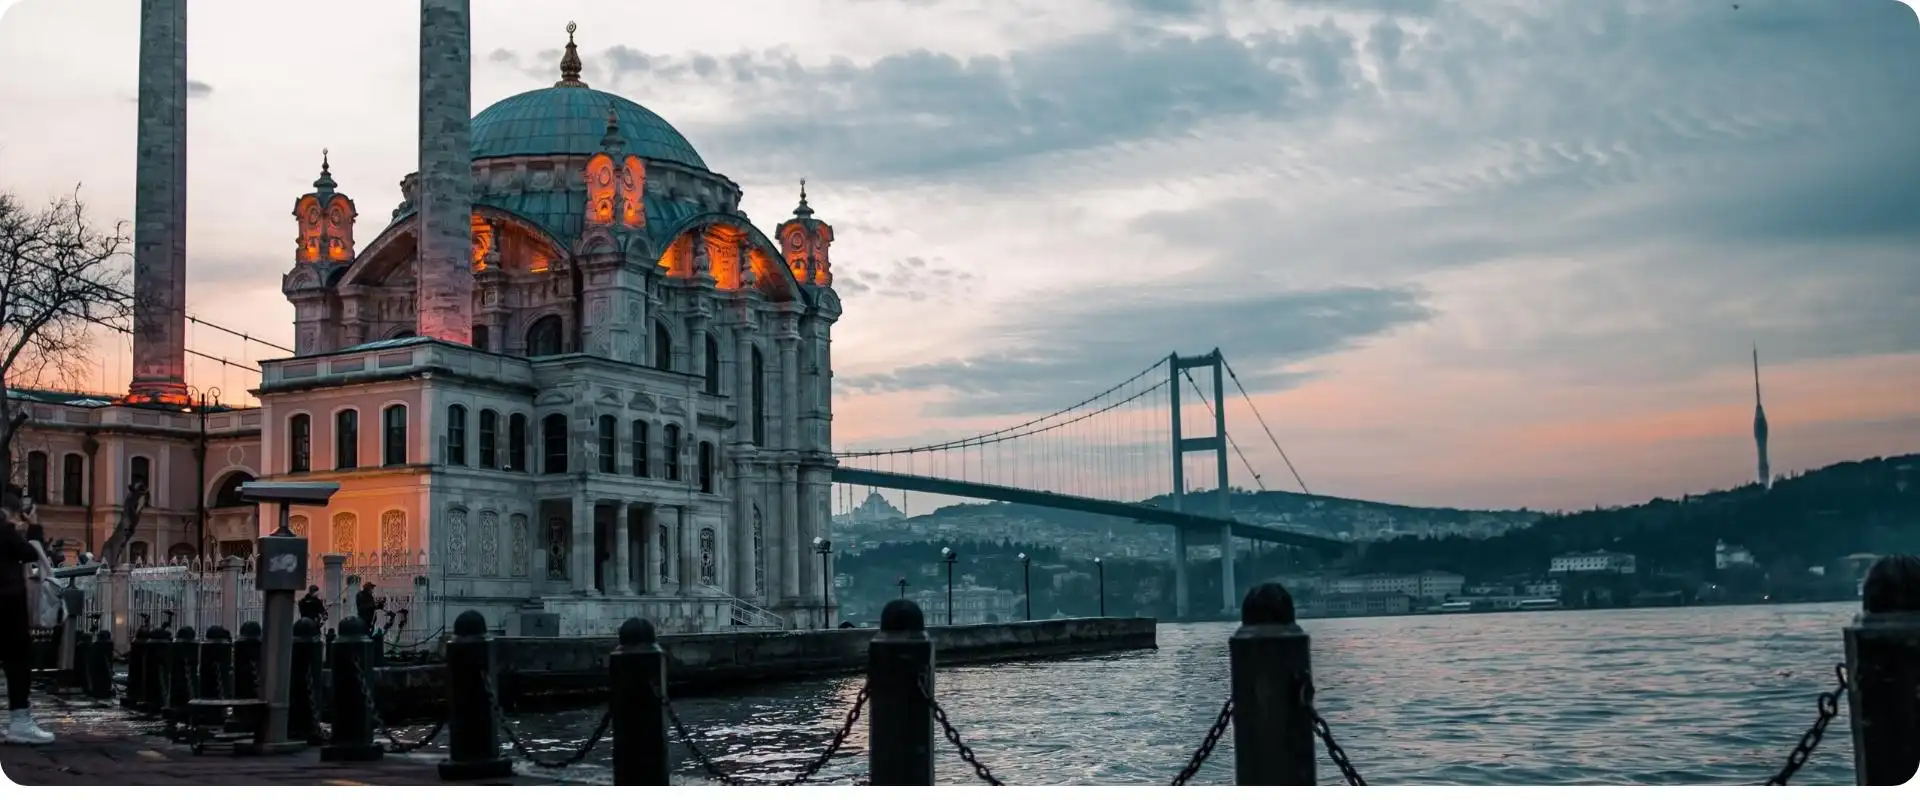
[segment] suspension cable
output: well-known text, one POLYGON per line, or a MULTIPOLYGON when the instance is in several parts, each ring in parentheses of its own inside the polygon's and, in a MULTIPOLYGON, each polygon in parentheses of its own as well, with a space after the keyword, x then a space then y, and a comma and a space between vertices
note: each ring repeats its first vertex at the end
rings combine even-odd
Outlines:
MULTIPOLYGON (((1020 437, 1004 435, 1025 429, 1089 406, 1124 389, 1135 381, 1167 363, 1171 356, 1166 356, 1133 376, 1104 391, 1073 405, 1023 423, 961 439, 938 444, 891 450, 852 451, 833 454, 837 458, 848 458, 899 453, 942 451, 975 444, 988 444, 1020 437)), ((1141 395, 1137 394, 1127 400, 1135 399, 1141 395)), ((1041 430, 1051 430, 1054 426, 1041 430)))
POLYGON ((1220 360, 1236 387, 1251 409, 1270 441, 1282 457, 1283 461, 1301 488, 1302 493, 1310 496, 1314 494, 1308 488, 1261 414, 1230 364, 1223 355, 1220 360))
MULTIPOLYGON (((1263 492, 1267 490, 1261 475, 1254 468, 1236 441, 1223 430, 1222 435, 1247 470, 1252 476, 1258 488, 1263 492)), ((1211 402, 1201 390, 1188 370, 1181 371, 1211 416, 1214 412, 1211 402)))
MULTIPOLYGON (((233 362, 221 357, 212 355, 190 348, 182 347, 184 353, 226 365, 250 371, 256 374, 260 374, 261 370, 254 366, 233 362)), ((130 328, 119 324, 98 318, 90 314, 79 313, 74 316, 130 336, 134 333, 130 328)), ((37 299, 24 296, 17 298, 23 301, 31 300, 44 306, 46 304, 37 299)))

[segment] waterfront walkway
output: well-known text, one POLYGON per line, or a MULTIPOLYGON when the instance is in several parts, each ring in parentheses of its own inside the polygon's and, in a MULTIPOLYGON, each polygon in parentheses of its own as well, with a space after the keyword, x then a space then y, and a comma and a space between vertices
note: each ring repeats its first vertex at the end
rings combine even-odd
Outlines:
MULTIPOLYGON (((390 755, 378 762, 320 762, 317 747, 292 754, 262 757, 236 757, 225 753, 195 756, 186 745, 167 742, 155 721, 136 717, 114 707, 83 700, 61 700, 36 692, 34 700, 41 725, 59 738, 51 745, 36 747, 0 745, 0 770, 11 782, 27 786, 120 785, 175 786, 260 785, 408 786, 443 785, 432 760, 390 755)), ((481 785, 553 785, 561 782, 550 778, 520 775, 505 780, 477 782, 481 785)))

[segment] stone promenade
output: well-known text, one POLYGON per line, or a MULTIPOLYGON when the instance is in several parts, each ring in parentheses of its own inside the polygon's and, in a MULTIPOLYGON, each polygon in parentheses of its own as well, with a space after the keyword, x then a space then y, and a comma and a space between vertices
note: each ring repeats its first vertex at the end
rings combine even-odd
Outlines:
MULTIPOLYGON (((110 707, 83 700, 64 701, 36 692, 34 699, 40 724, 58 737, 54 744, 38 747, 0 745, 0 770, 10 782, 28 786, 69 785, 136 785, 173 786, 249 785, 272 786, 298 785, 381 786, 442 785, 432 759, 392 755, 373 763, 320 762, 317 747, 299 753, 264 757, 237 757, 223 752, 196 757, 186 745, 174 744, 158 735, 159 725, 110 707)), ((519 774, 507 780, 484 782, 489 785, 554 785, 558 780, 519 774)))

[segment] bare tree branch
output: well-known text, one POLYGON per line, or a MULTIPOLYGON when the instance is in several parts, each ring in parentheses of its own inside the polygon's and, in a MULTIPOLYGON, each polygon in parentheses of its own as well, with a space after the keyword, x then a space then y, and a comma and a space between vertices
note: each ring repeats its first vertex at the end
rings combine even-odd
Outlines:
POLYGON ((71 195, 54 198, 43 210, 30 210, 11 194, 0 194, 0 475, 14 475, 14 441, 19 417, 11 391, 41 382, 52 374, 77 382, 86 368, 94 324, 124 327, 132 311, 131 294, 125 289, 130 271, 125 261, 130 240, 124 220, 104 230, 89 219, 77 186, 71 195))

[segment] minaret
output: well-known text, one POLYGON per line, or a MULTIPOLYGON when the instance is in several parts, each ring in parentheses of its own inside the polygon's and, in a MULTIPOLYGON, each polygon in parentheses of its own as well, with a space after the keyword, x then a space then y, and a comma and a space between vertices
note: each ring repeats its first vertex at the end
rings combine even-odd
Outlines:
POLYGON ((419 180, 416 205, 419 221, 416 331, 419 335, 470 346, 473 336, 472 200, 470 143, 471 97, 471 0, 421 0, 419 98, 419 180))
POLYGON ((185 286, 187 130, 187 0, 142 0, 139 56, 134 268, 133 362, 128 401, 186 405, 189 400, 185 380, 185 286))
POLYGON ((1753 351, 1754 386, 1756 403, 1753 429, 1758 461, 1757 465, 1758 483, 1763 490, 1769 488, 1771 475, 1768 454, 1768 437, 1769 431, 1761 400, 1756 344, 1753 351))

